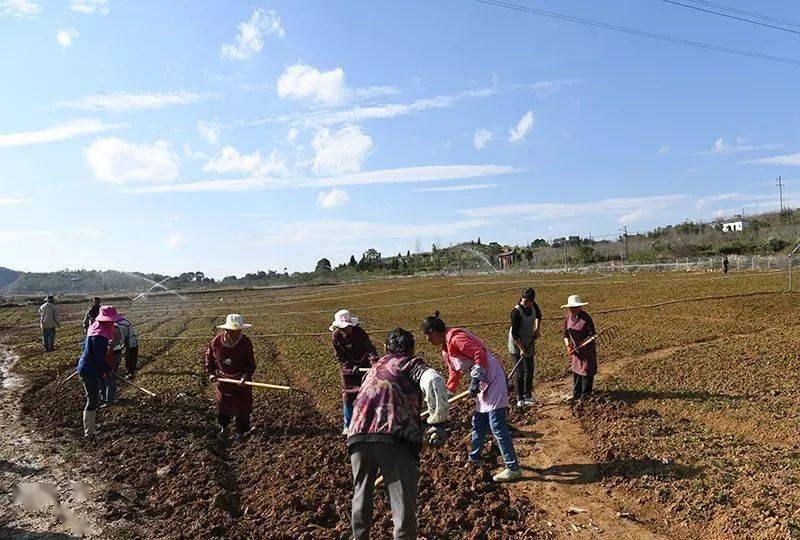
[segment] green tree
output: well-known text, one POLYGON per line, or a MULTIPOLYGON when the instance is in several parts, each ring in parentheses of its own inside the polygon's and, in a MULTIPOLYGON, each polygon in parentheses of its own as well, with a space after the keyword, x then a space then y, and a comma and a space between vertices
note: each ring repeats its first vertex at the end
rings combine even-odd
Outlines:
POLYGON ((358 263, 354 256, 355 255, 351 255, 350 259, 348 263, 348 266, 352 267, 356 267, 358 263))
POLYGON ((330 260, 326 258, 323 258, 318 261, 316 265, 315 272, 322 273, 326 273, 332 271, 332 266, 330 260))

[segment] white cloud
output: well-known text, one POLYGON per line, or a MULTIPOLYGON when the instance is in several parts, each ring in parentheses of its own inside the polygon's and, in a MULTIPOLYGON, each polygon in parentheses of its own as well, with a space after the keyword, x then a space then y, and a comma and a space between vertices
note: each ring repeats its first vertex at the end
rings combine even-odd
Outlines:
POLYGON ((569 218, 585 215, 608 215, 622 219, 634 220, 659 211, 684 208, 690 200, 690 196, 683 194, 668 195, 636 198, 617 198, 586 202, 552 203, 532 203, 490 206, 460 210, 461 213, 474 218, 522 217, 534 220, 545 220, 569 218))
POLYGON ((110 10, 108 7, 108 0, 72 0, 69 9, 73 11, 85 14, 93 14, 98 13, 104 15, 108 14, 110 10))
POLYGON ((395 87, 385 86, 377 86, 362 88, 349 88, 346 83, 344 71, 340 66, 328 71, 321 71, 313 66, 301 64, 295 64, 287 67, 279 77, 276 86, 278 95, 281 99, 310 100, 316 103, 327 105, 334 105, 349 101, 368 100, 381 96, 398 94, 399 90, 395 87))
POLYGON ((37 131, 24 132, 5 134, 0 134, 0 147, 18 146, 47 143, 65 140, 84 135, 98 133, 121 128, 127 126, 124 124, 105 124, 101 121, 96 119, 76 119, 65 123, 59 124, 37 131))
POLYGON ((490 131, 484 128, 481 128, 476 130, 474 134, 473 141, 474 147, 478 150, 482 150, 487 146, 490 141, 494 139, 494 134, 490 131))
POLYGON ((178 221, 180 218, 180 214, 176 213, 174 213, 167 216, 167 219, 170 221, 178 221))
POLYGON ((725 143, 724 138, 720 138, 715 141, 711 149, 697 152, 694 155, 726 155, 751 151, 760 150, 773 150, 782 148, 782 145, 771 144, 759 145, 745 145, 746 140, 738 136, 735 143, 736 144, 732 145, 725 143))
POLYGON ((285 33, 280 20, 275 11, 256 8, 248 21, 241 22, 238 26, 238 33, 233 44, 223 44, 220 51, 220 55, 223 59, 238 60, 246 60, 263 49, 265 37, 270 36, 284 37, 285 33))
POLYGON ((217 97, 212 94, 203 94, 185 91, 163 93, 129 93, 123 92, 100 94, 85 97, 78 100, 59 102, 58 106, 62 107, 96 111, 123 112, 151 109, 159 109, 169 106, 192 104, 217 97))
POLYGON ((419 192, 451 192, 468 191, 489 189, 497 187, 499 184, 466 184, 462 185, 459 185, 425 188, 417 190, 419 192))
POLYGON ((762 164, 773 165, 796 166, 800 166, 800 153, 795 153, 793 154, 779 155, 766 158, 748 160, 743 162, 749 164, 762 164))
POLYGON ((166 247, 172 249, 176 249, 183 245, 185 241, 184 235, 180 232, 174 232, 167 238, 166 243, 166 247))
POLYGON ((288 222, 280 223, 270 229, 261 239, 254 242, 248 241, 246 245, 301 245, 305 243, 317 241, 331 243, 331 231, 347 230, 347 241, 372 241, 384 239, 414 239, 418 237, 439 237, 452 235, 487 226, 486 220, 465 220, 450 222, 437 222, 432 224, 394 223, 363 221, 337 220, 320 219, 316 220, 288 222))
POLYGON ((288 174, 288 169, 282 158, 277 152, 273 151, 266 161, 262 157, 259 150, 251 154, 242 154, 235 147, 227 146, 222 148, 220 154, 216 157, 211 159, 204 165, 203 170, 208 172, 227 173, 243 173, 249 175, 272 175, 283 176, 288 174))
POLYGON ((317 151, 313 163, 313 172, 318 175, 336 175, 359 171, 364 160, 373 147, 372 137, 363 133, 358 126, 348 126, 332 134, 328 128, 321 128, 316 134, 312 142, 312 147, 317 151))
POLYGON ((509 139, 510 142, 519 142, 524 141, 528 133, 532 130, 534 123, 534 116, 532 111, 527 111, 520 119, 515 127, 511 128, 509 131, 510 134, 509 139))
POLYGON ((662 145, 658 148, 657 153, 659 155, 665 155, 669 153, 671 148, 667 145, 662 145))
POLYGON ((416 183, 495 176, 522 172, 514 167, 499 165, 435 165, 376 170, 323 178, 285 178, 265 177, 259 178, 212 180, 178 184, 142 187, 128 190, 128 193, 138 194, 147 193, 189 192, 234 192, 271 189, 287 189, 365 185, 416 183))
POLYGON ((36 16, 41 11, 41 7, 37 4, 28 0, 0 0, 0 16, 15 16, 20 18, 24 18, 36 16))
POLYGON ((299 129, 295 128, 291 128, 288 132, 286 137, 288 142, 294 142, 299 134, 299 129))
POLYGON ((56 39, 60 45, 64 48, 70 47, 74 43, 72 42, 80 36, 79 32, 73 28, 62 30, 56 33, 56 39))
POLYGON ((16 204, 22 204, 26 203, 30 201, 30 199, 24 198, 16 198, 0 197, 0 206, 16 204))
POLYGON ((556 80, 540 81, 529 86, 537 98, 542 99, 558 93, 567 87, 575 84, 582 83, 581 79, 558 79, 556 80))
POLYGON ((206 122, 202 120, 197 121, 197 130, 202 137, 212 145, 216 145, 218 144, 222 126, 218 123, 206 122))
POLYGON ((280 98, 285 99, 310 99, 316 102, 327 104, 334 104, 342 102, 345 98, 347 93, 344 78, 344 71, 339 67, 329 71, 323 72, 312 66, 297 64, 288 67, 279 78, 277 84, 277 91, 280 98))
POLYGON ((344 189, 334 188, 329 191, 319 193, 317 199, 317 204, 324 209, 329 209, 342 206, 348 203, 350 199, 349 194, 344 189))
POLYGON ((130 143, 114 137, 95 140, 90 146, 85 149, 85 158, 99 181, 113 183, 123 183, 130 181, 166 182, 179 178, 179 157, 171 151, 169 142, 160 139, 150 144, 140 144, 130 143))

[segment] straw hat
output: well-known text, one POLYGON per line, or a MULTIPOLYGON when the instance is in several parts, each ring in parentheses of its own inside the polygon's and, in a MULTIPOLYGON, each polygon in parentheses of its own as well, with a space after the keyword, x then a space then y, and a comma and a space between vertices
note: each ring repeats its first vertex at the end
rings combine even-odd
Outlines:
POLYGON ((561 308, 581 307, 586 305, 589 303, 582 301, 579 295, 570 295, 567 300, 567 304, 561 306, 561 308))
POLYGON ((343 328, 357 325, 359 322, 359 318, 352 316, 348 310, 340 310, 334 315, 334 320, 328 330, 332 332, 339 328, 343 328))
POLYGON ((100 307, 99 313, 95 320, 101 322, 116 322, 122 319, 122 318, 117 311, 116 308, 110 305, 106 305, 100 307))
POLYGON ((230 314, 226 317, 226 321, 223 325, 219 325, 216 327, 220 329, 233 330, 241 330, 251 328, 252 324, 245 324, 244 321, 243 316, 239 314, 230 314))

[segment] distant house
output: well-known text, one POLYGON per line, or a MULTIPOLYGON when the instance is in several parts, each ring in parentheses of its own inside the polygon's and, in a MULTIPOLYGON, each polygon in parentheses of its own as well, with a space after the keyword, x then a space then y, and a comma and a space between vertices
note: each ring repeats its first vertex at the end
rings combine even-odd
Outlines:
POLYGON ((510 268, 514 262, 517 256, 516 252, 512 250, 500 253, 497 257, 499 265, 501 270, 510 268))
POLYGON ((722 222, 721 227, 722 232, 739 232, 744 230, 750 227, 750 222, 746 220, 736 220, 738 221, 722 222))
POLYGON ((568 240, 569 244, 579 244, 581 243, 581 239, 580 236, 569 236, 568 240))

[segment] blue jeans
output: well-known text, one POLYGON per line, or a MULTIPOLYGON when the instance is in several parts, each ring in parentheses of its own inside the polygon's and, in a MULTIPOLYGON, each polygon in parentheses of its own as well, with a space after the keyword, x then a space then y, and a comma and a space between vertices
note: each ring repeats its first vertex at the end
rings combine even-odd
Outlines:
POLYGON ((479 463, 487 434, 490 428, 497 443, 507 468, 518 471, 519 465, 507 423, 507 408, 502 408, 485 413, 474 412, 472 422, 471 449, 468 459, 479 463))
POLYGON ((352 418, 353 412, 353 404, 348 404, 346 401, 343 405, 343 420, 345 429, 349 427, 352 418))
POLYGON ((56 332, 56 328, 42 328, 43 344, 45 352, 49 352, 54 350, 56 332))
POLYGON ((114 403, 117 396, 118 390, 117 376, 122 354, 122 350, 114 351, 113 356, 112 372, 108 373, 105 378, 100 378, 100 388, 101 400, 108 404, 114 403))

